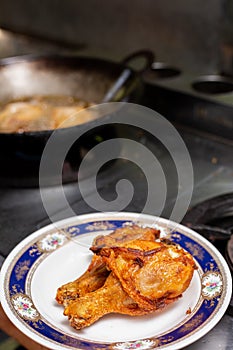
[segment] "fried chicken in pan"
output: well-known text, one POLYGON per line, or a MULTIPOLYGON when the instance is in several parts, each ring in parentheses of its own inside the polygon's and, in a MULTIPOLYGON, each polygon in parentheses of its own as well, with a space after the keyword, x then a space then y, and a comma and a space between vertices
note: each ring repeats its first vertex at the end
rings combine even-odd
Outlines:
MULTIPOLYGON (((57 290, 56 299, 59 304, 63 304, 66 306, 69 302, 90 292, 94 291, 103 286, 110 272, 107 268, 101 256, 94 255, 90 264, 88 268, 84 274, 75 280, 71 282, 67 283, 62 286, 57 290)), ((93 242, 93 246, 97 249, 104 247, 118 246, 123 245, 128 242, 137 239, 142 239, 150 241, 154 241, 155 239, 159 238, 160 231, 156 229, 147 227, 145 228, 135 225, 131 226, 127 226, 116 230, 107 235, 101 235, 96 237, 93 242)))

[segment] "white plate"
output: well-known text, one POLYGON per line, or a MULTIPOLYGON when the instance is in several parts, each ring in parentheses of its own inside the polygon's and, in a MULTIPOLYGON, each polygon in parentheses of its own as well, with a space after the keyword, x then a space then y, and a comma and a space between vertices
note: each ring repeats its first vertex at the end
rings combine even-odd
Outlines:
POLYGON ((58 350, 71 349, 116 349, 152 349, 156 348, 170 350, 179 349, 190 344, 200 338, 213 328, 224 314, 231 298, 232 286, 231 274, 225 261, 215 247, 200 235, 185 227, 164 219, 148 215, 133 213, 96 213, 70 218, 48 226, 30 235, 17 246, 8 256, 2 268, 0 282, 2 306, 10 319, 22 332, 35 341, 49 348, 58 350), (78 277, 85 271, 91 259, 92 254, 88 249, 94 237, 102 233, 107 234, 115 228, 133 224, 132 223, 160 228, 162 232, 192 254, 198 266, 190 285, 183 297, 159 313, 136 317, 114 314, 105 316, 92 325, 81 331, 77 331, 70 327, 68 320, 63 314, 63 307, 57 304, 55 300, 56 291, 59 286, 78 277))

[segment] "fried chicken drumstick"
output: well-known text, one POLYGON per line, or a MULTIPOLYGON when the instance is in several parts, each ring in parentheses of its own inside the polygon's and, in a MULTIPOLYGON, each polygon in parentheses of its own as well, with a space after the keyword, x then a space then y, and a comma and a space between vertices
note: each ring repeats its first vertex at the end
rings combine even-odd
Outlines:
POLYGON ((79 330, 92 324, 104 315, 111 313, 118 313, 134 316, 147 314, 162 309, 167 305, 177 300, 188 287, 191 281, 196 265, 191 255, 178 246, 164 241, 155 241, 159 235, 159 231, 151 229, 143 229, 137 226, 120 229, 107 236, 98 237, 93 243, 91 249, 94 254, 92 261, 87 271, 78 279, 58 289, 57 296, 63 295, 63 303, 65 307, 64 315, 68 316, 71 326, 79 330), (67 290, 71 291, 71 285, 73 289, 72 299, 67 299, 67 290), (136 233, 133 235, 134 229, 136 233))
POLYGON ((106 279, 105 285, 93 292, 87 294, 83 296, 68 304, 69 305, 65 308, 64 315, 68 316, 71 326, 79 330, 92 324, 100 318, 106 314, 111 313, 118 313, 125 314, 133 316, 139 315, 143 315, 148 313, 148 311, 139 307, 135 301, 131 298, 129 296, 123 289, 120 282, 112 272, 106 279))
MULTIPOLYGON (((102 259, 101 256, 94 255, 90 264, 88 268, 84 274, 75 280, 64 285, 57 289, 56 299, 59 304, 67 305, 71 301, 88 293, 94 291, 103 286, 109 274, 110 273, 102 259)), ((134 225, 117 229, 108 235, 104 235, 98 236, 94 239, 93 243, 93 247, 99 248, 123 245, 127 242, 131 241, 135 239, 142 239, 154 241, 155 239, 159 238, 160 231, 156 229, 150 228, 144 228, 134 225)))

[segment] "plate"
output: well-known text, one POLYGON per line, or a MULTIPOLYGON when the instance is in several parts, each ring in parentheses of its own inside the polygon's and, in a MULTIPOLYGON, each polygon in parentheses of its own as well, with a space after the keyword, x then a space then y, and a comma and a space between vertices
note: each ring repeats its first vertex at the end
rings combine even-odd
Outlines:
POLYGON ((51 349, 57 350, 72 349, 107 349, 111 350, 130 349, 152 349, 156 348, 170 350, 179 349, 192 343, 203 336, 214 327, 224 314, 230 301, 232 289, 232 283, 230 271, 224 259, 214 246, 197 233, 183 226, 162 218, 142 214, 122 213, 95 213, 69 218, 50 225, 35 232, 22 241, 8 256, 2 268, 0 282, 2 306, 10 319, 22 332, 35 341, 51 349), (63 307, 55 302, 56 289, 63 284, 76 278, 85 271, 91 259, 92 255, 89 248, 94 237, 100 234, 107 234, 116 228, 136 224, 159 228, 163 236, 167 236, 174 242, 179 244, 193 255, 198 267, 188 288, 180 299, 160 312, 148 315, 133 317, 125 315, 115 314, 106 315, 89 327, 79 331, 72 328, 63 313, 63 307))

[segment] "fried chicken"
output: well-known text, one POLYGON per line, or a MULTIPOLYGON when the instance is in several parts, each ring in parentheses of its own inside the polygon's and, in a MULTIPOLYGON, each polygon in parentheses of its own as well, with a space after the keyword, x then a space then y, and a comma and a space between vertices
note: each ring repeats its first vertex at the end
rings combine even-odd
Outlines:
POLYGON ((192 278, 195 267, 195 262, 190 254, 177 246, 160 242, 156 242, 141 240, 137 240, 126 243, 123 247, 106 247, 99 249, 95 247, 90 248, 96 253, 101 256, 110 270, 114 273, 121 283, 122 287, 127 293, 140 307, 148 309, 154 309, 158 299, 174 299, 182 295, 189 285, 192 278))
POLYGON ((57 301, 65 306, 64 315, 68 316, 71 326, 79 330, 92 324, 104 315, 111 313, 118 313, 133 316, 148 314, 162 309, 167 305, 177 300, 188 287, 191 281, 196 265, 191 255, 180 247, 168 241, 157 240, 160 231, 148 228, 143 229, 137 226, 119 229, 106 236, 99 236, 93 241, 93 245, 90 249, 94 254, 92 261, 86 272, 78 279, 59 288, 57 292, 57 301))
POLYGON ((148 310, 140 308, 137 304, 123 289, 120 282, 113 273, 110 273, 103 286, 94 292, 85 295, 68 304, 64 311, 64 315, 68 316, 71 326, 78 330, 91 325, 100 318, 106 314, 111 313, 119 313, 134 316, 147 314, 148 310))
POLYGON ((87 270, 80 277, 73 281, 65 284, 58 288, 56 296, 56 299, 59 304, 63 304, 66 306, 69 302, 90 292, 94 291, 99 288, 103 286, 110 272, 107 268, 105 264, 100 256, 94 255, 90 264, 87 270))
MULTIPOLYGON (((80 277, 74 281, 67 283, 62 286, 57 290, 56 299, 59 304, 63 304, 66 306, 70 301, 82 296, 90 292, 94 291, 103 286, 104 283, 109 274, 110 273, 102 259, 101 256, 94 255, 90 264, 86 272, 80 277)), ((117 229, 111 233, 107 235, 101 235, 96 237, 93 242, 93 247, 99 249, 103 247, 119 246, 124 244, 132 240, 139 239, 144 239, 149 241, 153 241, 158 238, 159 238, 160 232, 159 230, 151 228, 144 228, 134 225, 117 229)))
POLYGON ((101 235, 96 237, 93 242, 93 246, 97 248, 115 246, 119 244, 124 244, 133 240, 138 239, 142 239, 150 241, 154 241, 158 238, 160 237, 160 231, 156 229, 148 227, 144 227, 144 228, 137 225, 132 225, 134 226, 128 226, 121 228, 119 228, 107 235, 101 235))
POLYGON ((116 313, 127 314, 133 316, 147 314, 163 308, 168 304, 178 299, 187 288, 191 280, 195 268, 195 264, 190 254, 174 245, 169 245, 164 243, 141 240, 135 240, 128 243, 123 247, 108 247, 100 248, 92 247, 95 253, 99 254, 105 262, 108 268, 112 271, 106 280, 104 286, 93 292, 87 294, 68 304, 63 314, 68 317, 72 326, 78 330, 90 325, 101 317, 109 313, 116 313))

